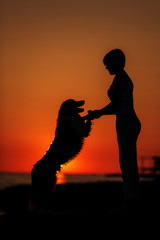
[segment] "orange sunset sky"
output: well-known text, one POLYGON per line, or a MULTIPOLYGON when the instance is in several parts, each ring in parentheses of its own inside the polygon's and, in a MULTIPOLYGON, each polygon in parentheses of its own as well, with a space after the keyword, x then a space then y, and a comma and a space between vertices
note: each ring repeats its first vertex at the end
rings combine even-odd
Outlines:
MULTIPOLYGON (((1 87, 0 94, 1 101, 0 112, 1 116, 0 161, 0 171, 30 172, 34 163, 42 157, 53 139, 59 107, 64 100, 71 98, 78 100, 85 100, 85 111, 82 115, 86 114, 89 109, 93 110, 104 107, 109 101, 107 94, 107 90, 112 82, 113 77, 106 71, 102 61, 105 54, 113 48, 120 48, 126 53, 126 71, 132 79, 134 84, 134 105, 142 124, 142 128, 138 143, 138 156, 147 156, 160 155, 160 103, 159 99, 160 79, 160 4, 160 0, 111 0, 9 0, 2 0, 0 8, 1 13, 0 24, 0 47, 1 51, 0 60, 1 87)), ((64 168, 63 172, 74 173, 108 173, 119 172, 118 148, 115 125, 115 116, 103 116, 100 120, 95 120, 90 137, 86 140, 83 148, 78 157, 64 168)))

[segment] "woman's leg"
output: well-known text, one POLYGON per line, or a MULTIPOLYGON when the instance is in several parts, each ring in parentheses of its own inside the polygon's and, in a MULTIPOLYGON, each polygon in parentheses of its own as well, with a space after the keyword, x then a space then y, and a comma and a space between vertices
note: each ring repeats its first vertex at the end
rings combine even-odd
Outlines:
POLYGON ((122 172, 122 176, 124 185, 124 188, 125 200, 139 199, 139 177, 137 163, 137 157, 136 144, 136 140, 134 141, 121 141, 119 144, 120 163, 120 167, 122 172))

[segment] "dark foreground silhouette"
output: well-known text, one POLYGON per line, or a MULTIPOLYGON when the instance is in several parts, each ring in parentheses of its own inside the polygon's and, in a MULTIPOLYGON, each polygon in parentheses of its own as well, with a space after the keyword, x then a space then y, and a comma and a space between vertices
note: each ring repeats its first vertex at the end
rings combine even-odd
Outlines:
MULTIPOLYGON (((127 216, 125 216, 125 212, 121 211, 116 212, 111 210, 118 209, 123 203, 123 182, 103 182, 101 183, 70 184, 57 185, 56 190, 51 193, 49 199, 47 207, 49 211, 39 213, 38 217, 48 216, 53 221, 57 219, 58 217, 62 220, 72 216, 75 218, 84 217, 94 218, 95 223, 101 221, 99 220, 106 221, 112 219, 122 219, 124 216, 127 220, 127 216)), ((33 217, 28 212, 28 200, 30 196, 31 185, 20 185, 16 187, 11 187, 0 191, 0 208, 4 214, 0 215, 0 220, 6 217, 11 217, 15 218, 22 217, 33 217)), ((141 196, 141 206, 139 209, 137 221, 141 221, 142 224, 144 219, 149 223, 159 220, 160 208, 160 181, 148 181, 140 182, 141 196)))
POLYGON ((33 213, 37 212, 41 208, 46 208, 47 202, 50 194, 53 190, 56 184, 56 176, 57 172, 61 170, 61 165, 66 163, 72 160, 80 151, 82 147, 85 138, 88 137, 91 130, 91 120, 81 117, 79 113, 84 111, 84 109, 79 107, 84 106, 84 101, 77 101, 70 99, 62 103, 59 112, 57 121, 57 125, 55 133, 55 137, 48 150, 41 160, 36 163, 33 168, 31 174, 32 178, 32 182, 31 197, 29 204, 29 210, 33 213))

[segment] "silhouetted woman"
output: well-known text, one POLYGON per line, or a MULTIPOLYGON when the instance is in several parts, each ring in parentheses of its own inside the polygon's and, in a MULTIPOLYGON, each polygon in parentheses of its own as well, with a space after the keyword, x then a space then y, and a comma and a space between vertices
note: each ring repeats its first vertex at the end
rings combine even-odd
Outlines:
POLYGON ((117 137, 119 149, 119 153, 120 167, 122 172, 122 176, 124 184, 124 189, 125 197, 127 205, 132 207, 139 197, 139 176, 137 164, 137 158, 136 143, 138 136, 140 132, 141 126, 140 122, 135 112, 133 104, 133 85, 132 81, 125 71, 124 69, 125 65, 125 56, 123 52, 119 49, 114 49, 105 55, 103 62, 110 74, 115 76, 111 85, 108 91, 108 95, 111 102, 107 106, 102 109, 93 111, 89 111, 90 119, 99 118, 104 115, 116 114, 116 125, 117 137))

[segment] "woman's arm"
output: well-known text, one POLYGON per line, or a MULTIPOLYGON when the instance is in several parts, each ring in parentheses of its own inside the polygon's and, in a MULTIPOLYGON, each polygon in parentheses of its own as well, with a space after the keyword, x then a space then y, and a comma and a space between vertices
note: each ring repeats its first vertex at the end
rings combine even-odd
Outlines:
POLYGON ((113 103, 111 101, 108 105, 103 108, 99 110, 95 110, 93 111, 89 110, 88 113, 89 114, 85 116, 85 119, 89 119, 92 120, 97 119, 104 115, 111 115, 116 114, 115 108, 113 103))
POLYGON ((109 104, 100 110, 99 109, 101 116, 104 115, 112 115, 116 114, 116 112, 114 104, 111 102, 109 104))

